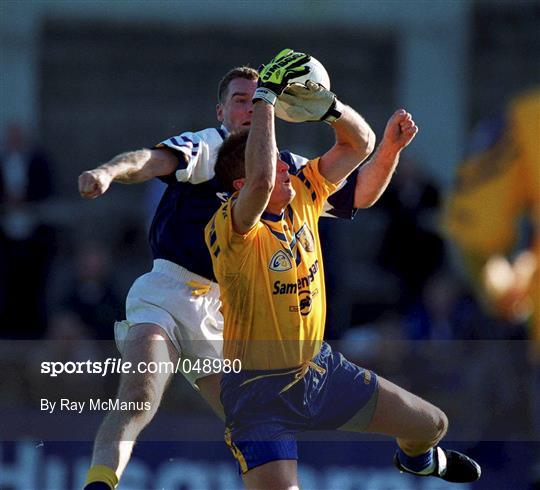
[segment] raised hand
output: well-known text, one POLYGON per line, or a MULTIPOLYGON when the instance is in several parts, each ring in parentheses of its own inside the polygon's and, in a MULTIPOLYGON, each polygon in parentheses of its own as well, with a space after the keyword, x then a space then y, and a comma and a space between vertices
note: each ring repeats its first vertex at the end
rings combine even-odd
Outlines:
POLYGON ((342 114, 335 110, 337 100, 335 94, 325 88, 321 85, 308 80, 303 84, 293 83, 288 86, 279 97, 279 101, 278 106, 280 111, 276 110, 276 115, 288 121, 293 122, 319 121, 334 120, 342 114), (281 110, 286 113, 281 116, 281 110))
POLYGON ((312 58, 307 54, 296 52, 290 49, 284 49, 268 63, 259 69, 259 76, 258 87, 254 94, 253 101, 263 100, 269 104, 274 105, 278 97, 290 83, 294 82, 294 79, 309 73, 309 67, 303 65, 312 58))
POLYGON ((411 114, 407 112, 403 109, 399 109, 392 115, 387 124, 385 130, 381 143, 390 146, 394 151, 399 152, 409 145, 419 130, 412 118, 411 114))

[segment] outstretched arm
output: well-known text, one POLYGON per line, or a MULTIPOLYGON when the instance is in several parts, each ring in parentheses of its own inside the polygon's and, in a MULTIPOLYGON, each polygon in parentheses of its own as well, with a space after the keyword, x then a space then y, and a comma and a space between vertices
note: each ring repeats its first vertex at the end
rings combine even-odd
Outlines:
POLYGON ((267 205, 274 186, 277 160, 277 148, 275 140, 274 117, 274 106, 261 100, 254 104, 251 126, 246 146, 245 163, 245 181, 232 210, 233 227, 238 234, 245 234, 258 222, 267 205))
POLYGON ((178 157, 169 150, 161 149, 142 149, 117 155, 108 162, 92 170, 83 172, 78 179, 78 186, 81 196, 87 198, 95 198, 104 194, 113 181, 127 184, 144 182, 153 178, 170 174, 178 167, 178 157))
POLYGON ((372 206, 380 197, 388 185, 399 161, 400 152, 412 141, 418 131, 417 127, 412 119, 411 115, 401 108, 393 114, 387 124, 382 141, 373 155, 358 171, 355 189, 354 202, 354 208, 366 208, 372 206))
POLYGON ((348 176, 359 164, 365 160, 374 149, 375 141, 375 135, 370 127, 364 119, 351 108, 338 102, 337 108, 342 114, 340 118, 330 124, 334 127, 336 141, 334 146, 326 153, 321 158, 319 164, 319 170, 324 177, 329 181, 333 183, 338 183, 348 176))

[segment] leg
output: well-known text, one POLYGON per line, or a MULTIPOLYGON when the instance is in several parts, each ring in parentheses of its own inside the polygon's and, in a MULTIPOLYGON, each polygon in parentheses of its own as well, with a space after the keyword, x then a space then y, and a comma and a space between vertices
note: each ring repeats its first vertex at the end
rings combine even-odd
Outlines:
MULTIPOLYGON (((107 414, 99 429, 95 440, 91 466, 103 465, 113 469, 119 479, 129 460, 134 443, 139 434, 155 415, 166 387, 173 373, 128 373, 121 376, 118 397, 119 401, 134 402, 150 402, 151 410, 112 411, 107 414)), ((124 362, 129 361, 136 367, 138 363, 169 361, 176 363, 178 354, 166 334, 159 326, 152 324, 138 324, 131 327, 125 341, 125 346, 122 358, 124 362)))
POLYGON ((405 390, 383 378, 379 377, 379 387, 378 398, 373 418, 365 431, 369 432, 378 433, 395 437, 399 446, 407 455, 414 456, 424 453, 438 444, 445 434, 448 428, 448 420, 445 414, 438 408, 417 396, 405 390))
POLYGON ((438 408, 417 396, 412 394, 383 378, 379 378, 379 391, 377 403, 372 419, 366 430, 396 437, 397 443, 402 452, 398 451, 393 461, 400 471, 425 476, 435 476, 447 481, 459 483, 472 482, 478 480, 481 475, 481 470, 478 464, 467 456, 456 451, 446 450, 438 447, 432 451, 446 434, 448 427, 448 420, 445 414, 438 408))
POLYGON ((222 405, 220 399, 220 386, 221 374, 215 374, 200 378, 196 382, 196 383, 200 390, 200 394, 213 410, 216 415, 222 420, 225 420, 225 417, 222 405))
POLYGON ((297 460, 279 460, 267 463, 252 469, 243 475, 243 481, 247 490, 298 490, 299 486, 297 476, 297 460))

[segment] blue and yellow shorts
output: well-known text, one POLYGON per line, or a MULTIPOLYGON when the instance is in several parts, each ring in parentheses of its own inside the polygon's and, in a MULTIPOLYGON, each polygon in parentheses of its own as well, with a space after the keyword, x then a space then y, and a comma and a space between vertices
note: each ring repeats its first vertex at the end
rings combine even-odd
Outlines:
POLYGON ((239 373, 224 374, 221 383, 221 398, 226 416, 225 440, 237 461, 242 474, 269 461, 298 459, 296 433, 312 430, 338 429, 347 424, 347 429, 359 432, 366 429, 373 415, 377 401, 378 383, 376 374, 349 362, 341 353, 333 352, 329 344, 323 343, 321 349, 311 362, 299 368, 269 371, 243 371, 239 373))

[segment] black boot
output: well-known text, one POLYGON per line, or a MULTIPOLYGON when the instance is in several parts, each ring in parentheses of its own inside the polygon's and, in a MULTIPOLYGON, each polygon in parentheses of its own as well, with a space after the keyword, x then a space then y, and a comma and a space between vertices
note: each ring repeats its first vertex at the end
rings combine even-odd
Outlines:
POLYGON ((456 483, 466 483, 475 481, 479 479, 481 475, 481 468, 476 462, 467 456, 457 451, 448 450, 438 447, 433 449, 433 456, 435 460, 435 469, 430 473, 425 475, 417 473, 406 468, 400 463, 397 451, 394 457, 394 464, 399 471, 409 473, 418 476, 433 476, 438 477, 446 481, 456 483))

